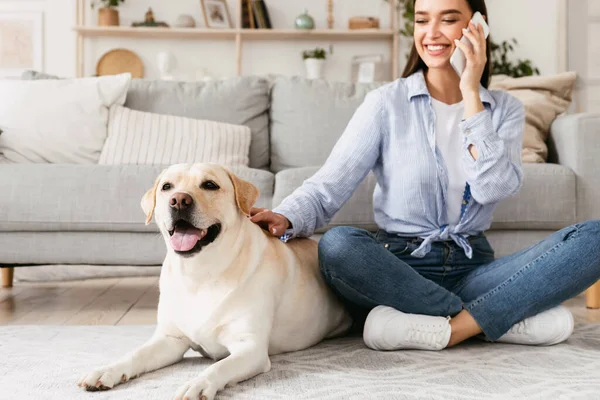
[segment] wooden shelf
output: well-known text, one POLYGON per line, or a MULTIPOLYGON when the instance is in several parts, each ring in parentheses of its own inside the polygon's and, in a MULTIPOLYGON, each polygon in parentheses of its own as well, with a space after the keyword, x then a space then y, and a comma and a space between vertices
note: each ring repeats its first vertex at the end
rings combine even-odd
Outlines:
POLYGON ((393 39, 394 31, 390 29, 358 30, 306 30, 284 29, 212 29, 200 28, 126 27, 96 27, 78 26, 73 29, 84 37, 119 37, 181 39, 233 39, 239 34, 243 39, 254 40, 279 40, 283 39, 310 40, 370 40, 393 39))
POLYGON ((304 39, 327 40, 350 40, 354 41, 359 40, 377 40, 382 39, 393 40, 394 33, 391 29, 361 30, 306 30, 284 29, 240 29, 242 38, 251 39, 277 40, 284 39, 291 39, 300 40, 304 39))
POLYGON ((177 28, 151 27, 98 27, 78 26, 73 29, 79 34, 86 37, 109 37, 132 38, 153 38, 176 39, 198 39, 202 38, 211 39, 234 39, 239 30, 235 29, 177 28))

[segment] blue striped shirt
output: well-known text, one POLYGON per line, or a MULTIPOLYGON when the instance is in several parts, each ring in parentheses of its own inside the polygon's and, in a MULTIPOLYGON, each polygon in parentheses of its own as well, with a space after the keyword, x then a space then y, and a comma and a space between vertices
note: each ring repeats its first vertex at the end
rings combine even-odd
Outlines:
POLYGON ((432 242, 442 240, 454 240, 470 258, 473 253, 465 237, 486 231, 490 227, 495 206, 501 200, 516 193, 522 185, 521 152, 525 118, 525 111, 521 102, 506 92, 488 90, 480 85, 480 97, 485 109, 460 123, 459 128, 463 135, 462 153, 458 154, 467 177, 461 217, 457 225, 448 226, 446 201, 448 189, 448 175, 446 165, 435 141, 435 115, 423 73, 419 71, 406 78, 399 79, 369 93, 356 111, 323 166, 272 211, 285 215, 293 226, 287 237, 309 236, 319 227, 326 225, 352 194, 370 171, 374 172, 377 182, 373 196, 375 222, 381 230, 405 236, 417 236, 424 239, 420 247, 411 254, 416 257, 423 257, 430 251, 432 242), (479 157, 475 161, 467 149, 472 143, 478 151, 479 157))

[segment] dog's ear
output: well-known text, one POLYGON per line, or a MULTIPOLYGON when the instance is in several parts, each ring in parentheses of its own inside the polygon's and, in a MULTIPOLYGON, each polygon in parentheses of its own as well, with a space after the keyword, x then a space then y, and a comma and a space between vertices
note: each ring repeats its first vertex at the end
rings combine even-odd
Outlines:
POLYGON ((147 191, 142 198, 141 205, 142 209, 146 215, 146 225, 150 224, 153 216, 156 203, 156 194, 158 187, 160 181, 164 172, 163 170, 157 178, 152 188, 147 191))
POLYGON ((242 179, 236 176, 235 174, 228 170, 226 170, 233 184, 235 193, 236 202, 238 206, 242 211, 245 215, 250 215, 250 211, 252 207, 258 198, 260 193, 258 188, 250 182, 242 179))

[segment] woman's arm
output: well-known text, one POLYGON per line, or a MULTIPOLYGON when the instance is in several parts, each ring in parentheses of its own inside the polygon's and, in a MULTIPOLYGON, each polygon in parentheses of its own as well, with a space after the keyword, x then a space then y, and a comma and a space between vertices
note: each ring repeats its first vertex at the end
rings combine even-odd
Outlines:
POLYGON ((460 80, 460 87, 465 107, 464 119, 459 126, 464 136, 464 147, 462 157, 473 199, 481 204, 495 203, 515 193, 520 189, 522 182, 521 151, 525 117, 524 108, 520 101, 510 95, 502 98, 503 104, 497 104, 497 108, 503 111, 502 119, 497 131, 494 130, 490 111, 485 109, 479 95, 479 86, 483 71, 487 64, 485 35, 482 27, 469 23, 469 30, 462 30, 473 46, 472 50, 456 39, 456 45, 463 51, 468 63, 460 80))
POLYGON ((384 105, 380 90, 369 93, 354 114, 342 135, 337 142, 325 163, 314 176, 308 179, 272 211, 284 215, 291 223, 292 231, 291 237, 299 236, 308 237, 318 228, 328 223, 335 214, 344 204, 373 167, 380 155, 380 149, 383 132, 387 130, 384 105))
POLYGON ((494 130, 490 111, 484 110, 461 122, 460 128, 464 136, 464 144, 462 157, 473 199, 482 205, 497 202, 515 193, 521 188, 523 175, 521 162, 522 140, 525 118, 525 112, 522 103, 512 96, 505 96, 505 112, 497 131, 494 130))

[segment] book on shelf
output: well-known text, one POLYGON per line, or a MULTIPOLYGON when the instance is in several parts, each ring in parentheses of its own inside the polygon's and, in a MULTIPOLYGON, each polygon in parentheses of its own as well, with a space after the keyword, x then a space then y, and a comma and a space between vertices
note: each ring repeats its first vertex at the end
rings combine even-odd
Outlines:
POLYGON ((241 27, 245 29, 255 29, 256 26, 252 4, 252 0, 240 0, 241 2, 242 17, 241 23, 241 27))
POLYGON ((270 18, 266 4, 264 0, 253 0, 253 6, 254 12, 256 16, 256 20, 258 28, 263 29, 271 29, 272 27, 271 23, 270 18))
MULTIPOLYGON (((248 27, 252 29, 271 29, 272 26, 267 6, 264 0, 242 0, 242 7, 249 4, 248 11, 248 27)), ((242 25, 244 28, 244 15, 243 17, 242 25)))

